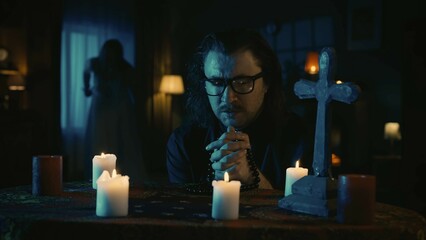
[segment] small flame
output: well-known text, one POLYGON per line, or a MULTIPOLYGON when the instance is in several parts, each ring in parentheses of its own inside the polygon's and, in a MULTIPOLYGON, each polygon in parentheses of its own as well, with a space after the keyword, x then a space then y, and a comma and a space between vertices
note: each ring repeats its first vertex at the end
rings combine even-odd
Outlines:
POLYGON ((229 182, 229 176, 228 172, 225 172, 224 176, 224 180, 225 182, 229 182))
POLYGON ((296 163, 295 167, 298 168, 299 168, 299 161, 300 160, 296 161, 296 163))

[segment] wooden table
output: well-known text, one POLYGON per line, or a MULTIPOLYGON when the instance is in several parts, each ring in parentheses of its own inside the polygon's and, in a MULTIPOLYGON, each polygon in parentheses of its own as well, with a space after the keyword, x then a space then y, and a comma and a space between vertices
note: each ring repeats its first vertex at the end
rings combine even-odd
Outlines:
POLYGON ((165 186, 149 184, 141 188, 130 188, 129 199, 129 213, 128 217, 110 218, 96 217, 96 191, 92 189, 90 182, 74 182, 64 184, 64 191, 62 195, 56 197, 31 195, 31 186, 23 186, 4 189, 0 189, 0 239, 147 239, 254 239, 387 239, 425 239, 426 229, 426 220, 416 212, 386 204, 377 203, 377 210, 374 224, 365 226, 346 225, 337 223, 334 217, 325 218, 290 212, 278 207, 278 200, 283 197, 283 192, 275 190, 252 190, 241 193, 240 202, 240 214, 238 220, 220 221, 211 218, 211 195, 200 195, 188 193, 182 186, 165 186))

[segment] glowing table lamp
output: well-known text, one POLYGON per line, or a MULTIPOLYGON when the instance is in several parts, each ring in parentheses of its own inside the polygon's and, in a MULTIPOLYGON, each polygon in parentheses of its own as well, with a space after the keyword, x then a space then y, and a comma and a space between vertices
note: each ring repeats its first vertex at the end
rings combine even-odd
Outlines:
POLYGON ((162 78, 160 85, 160 92, 165 93, 165 109, 166 119, 169 119, 170 122, 167 124, 169 129, 168 132, 172 130, 173 128, 173 115, 172 111, 173 107, 173 102, 172 95, 179 95, 184 93, 184 87, 182 77, 179 75, 164 75, 162 78))
POLYGON ((314 51, 311 51, 307 53, 307 55, 305 65, 305 71, 310 74, 313 75, 318 73, 319 71, 319 65, 318 60, 319 56, 318 52, 314 51))
POLYGON ((160 92, 162 92, 168 94, 176 94, 176 95, 185 93, 184 92, 183 81, 181 76, 179 75, 164 75, 162 78, 160 86, 160 92))

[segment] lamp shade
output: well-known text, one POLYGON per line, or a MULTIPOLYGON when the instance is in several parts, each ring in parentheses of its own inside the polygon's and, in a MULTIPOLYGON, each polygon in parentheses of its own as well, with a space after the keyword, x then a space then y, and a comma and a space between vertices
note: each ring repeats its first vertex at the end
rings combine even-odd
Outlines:
POLYGON ((319 71, 319 65, 318 61, 319 56, 318 52, 315 51, 311 51, 307 53, 307 55, 305 65, 305 71, 310 74, 317 74, 319 71))
POLYGON ((160 86, 160 92, 161 92, 169 94, 180 94, 184 93, 184 89, 182 77, 179 75, 164 75, 162 78, 160 86))
POLYGON ((25 80, 21 74, 18 74, 14 75, 10 75, 8 79, 8 84, 9 90, 15 91, 16 90, 25 90, 25 80))
POLYGON ((4 75, 7 82, 7 87, 8 85, 9 90, 13 91, 18 90, 25 90, 25 81, 24 77, 19 71, 12 69, 1 69, 0 71, 0 75, 4 75))
POLYGON ((396 140, 401 140, 400 126, 398 122, 388 122, 386 123, 385 124, 384 133, 384 137, 385 139, 396 140))

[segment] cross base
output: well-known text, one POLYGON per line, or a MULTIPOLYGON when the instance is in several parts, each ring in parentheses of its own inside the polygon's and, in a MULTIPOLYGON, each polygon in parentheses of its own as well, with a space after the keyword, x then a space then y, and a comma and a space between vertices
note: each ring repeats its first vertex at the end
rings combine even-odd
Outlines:
POLYGON ((336 181, 327 177, 319 177, 308 175, 295 182, 292 186, 292 194, 289 195, 279 200, 278 205, 280 207, 292 211, 304 213, 324 217, 336 216, 337 202, 337 185, 336 181))

